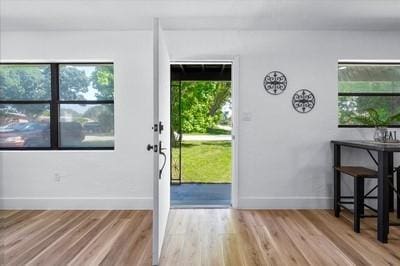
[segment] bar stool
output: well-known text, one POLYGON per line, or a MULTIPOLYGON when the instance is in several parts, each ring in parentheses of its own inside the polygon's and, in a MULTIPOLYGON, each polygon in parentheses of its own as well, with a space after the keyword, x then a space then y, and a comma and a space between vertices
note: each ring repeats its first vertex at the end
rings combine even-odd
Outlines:
POLYGON ((341 166, 339 167, 335 167, 335 181, 334 202, 335 216, 338 217, 340 216, 340 211, 342 207, 348 210, 353 213, 354 217, 353 224, 353 228, 355 232, 360 233, 360 219, 366 217, 376 217, 376 215, 364 215, 364 206, 373 211, 376 212, 378 211, 364 202, 365 199, 376 199, 377 197, 369 195, 378 187, 376 186, 368 192, 369 193, 364 194, 364 189, 365 179, 377 179, 377 171, 368 168, 356 166, 341 166), (340 187, 341 179, 341 174, 344 174, 353 177, 354 181, 354 196, 342 196, 340 187), (353 211, 347 208, 347 204, 353 204, 353 211), (346 199, 353 199, 353 201, 343 201, 346 199))

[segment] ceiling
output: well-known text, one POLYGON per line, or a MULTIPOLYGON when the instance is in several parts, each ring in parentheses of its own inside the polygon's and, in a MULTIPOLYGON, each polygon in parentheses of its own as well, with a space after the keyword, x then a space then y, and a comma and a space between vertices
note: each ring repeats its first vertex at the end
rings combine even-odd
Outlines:
POLYGON ((388 30, 395 31, 400 30, 400 0, 0 0, 0 30, 144 30, 151 29, 153 17, 160 17, 164 28, 168 30, 388 30))

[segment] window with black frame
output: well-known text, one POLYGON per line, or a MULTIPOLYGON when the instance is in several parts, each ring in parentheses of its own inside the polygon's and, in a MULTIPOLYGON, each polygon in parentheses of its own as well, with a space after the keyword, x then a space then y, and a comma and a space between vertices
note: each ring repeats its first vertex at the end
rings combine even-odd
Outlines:
POLYGON ((338 102, 338 115, 340 127, 375 127, 379 126, 388 127, 400 127, 400 63, 368 63, 340 62, 338 65, 338 89, 339 93, 338 102))
POLYGON ((112 63, 82 63, 60 64, 56 63, 46 64, 21 64, 1 63, 0 68, 0 149, 114 149, 114 76, 112 63))

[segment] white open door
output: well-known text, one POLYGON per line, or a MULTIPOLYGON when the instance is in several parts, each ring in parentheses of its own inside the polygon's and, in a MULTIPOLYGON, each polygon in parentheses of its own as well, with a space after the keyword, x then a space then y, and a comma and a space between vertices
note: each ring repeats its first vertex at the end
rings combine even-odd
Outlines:
POLYGON ((170 65, 167 47, 163 35, 159 20, 156 18, 153 26, 154 66, 154 119, 153 127, 154 141, 153 145, 154 159, 154 190, 153 213, 153 265, 158 265, 167 224, 170 205, 170 114, 170 65))

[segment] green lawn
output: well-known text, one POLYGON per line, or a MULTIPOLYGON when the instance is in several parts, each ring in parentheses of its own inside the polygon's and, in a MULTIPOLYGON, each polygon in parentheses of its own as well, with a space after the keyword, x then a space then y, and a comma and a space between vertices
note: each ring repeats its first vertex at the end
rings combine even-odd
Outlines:
MULTIPOLYGON (((182 182, 189 182, 212 183, 231 183, 231 141, 209 141, 205 142, 201 141, 182 142, 182 182)), ((178 148, 173 148, 173 159, 172 166, 173 176, 177 177, 177 170, 176 166, 178 162, 179 150, 178 148)))

